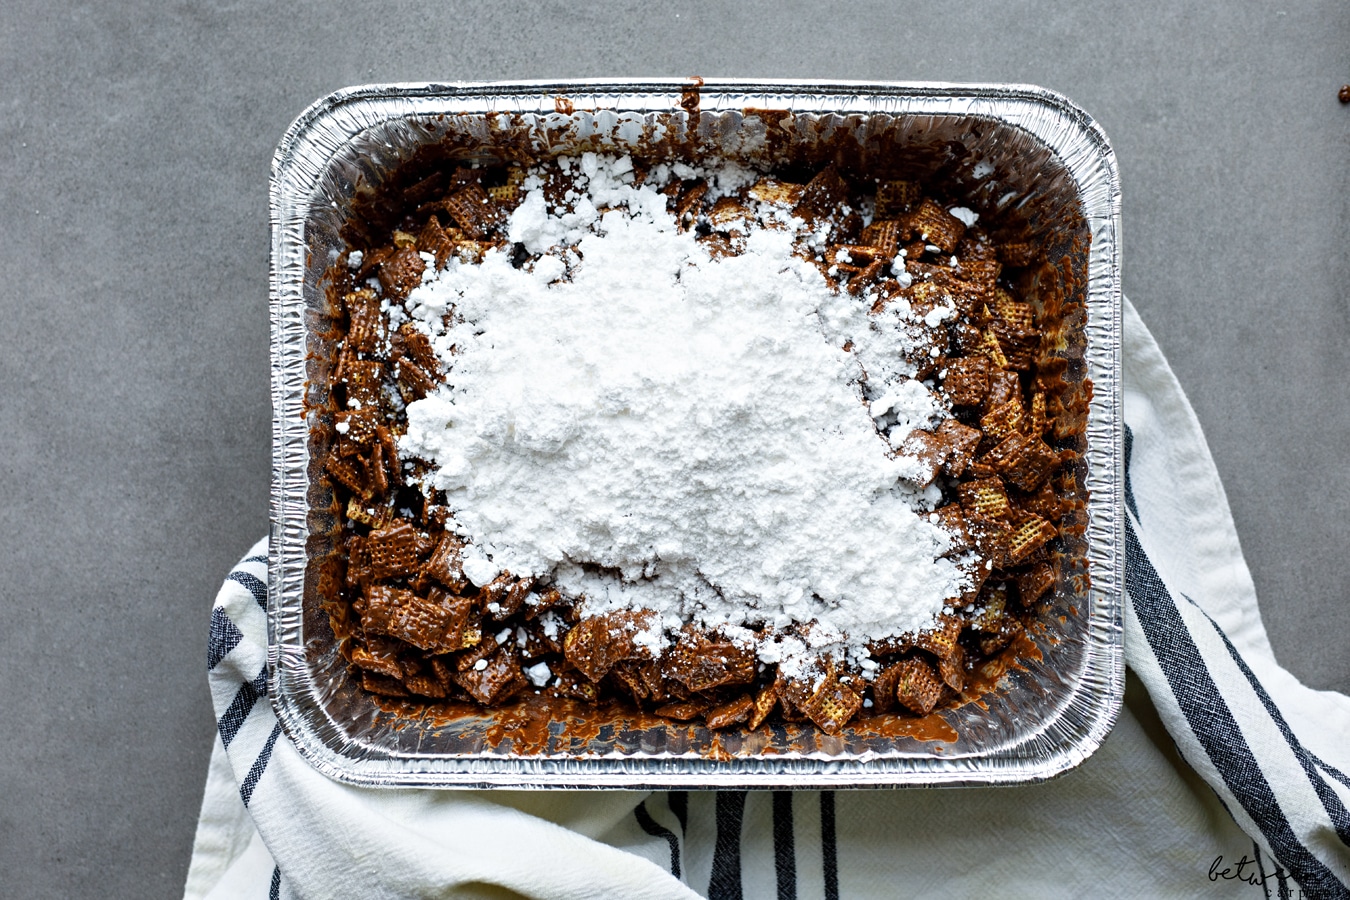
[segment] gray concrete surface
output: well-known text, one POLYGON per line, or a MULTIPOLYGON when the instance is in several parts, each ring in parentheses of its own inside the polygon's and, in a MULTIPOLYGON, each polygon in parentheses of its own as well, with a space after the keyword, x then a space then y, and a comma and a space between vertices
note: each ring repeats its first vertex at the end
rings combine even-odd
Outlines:
POLYGON ((8 0, 0 19, 0 498, 0 894, 16 897, 180 897, 214 725, 203 669, 208 605, 229 565, 266 529, 268 482, 267 173, 273 148, 288 123, 315 98, 358 82, 664 74, 1034 82, 1062 91, 1098 118, 1114 141, 1124 182, 1125 286, 1188 389, 1225 482, 1277 655, 1296 675, 1318 688, 1350 690, 1350 545, 1348 232, 1350 228, 1350 112, 1334 95, 1350 77, 1350 7, 1343 2, 1121 3, 702 3, 662 7, 640 3, 162 3, 8 0))

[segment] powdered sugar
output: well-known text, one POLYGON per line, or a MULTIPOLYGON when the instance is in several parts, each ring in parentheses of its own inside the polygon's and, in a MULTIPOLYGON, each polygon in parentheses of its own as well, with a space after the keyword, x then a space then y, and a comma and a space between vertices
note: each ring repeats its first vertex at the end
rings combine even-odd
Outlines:
POLYGON ((546 662, 539 662, 524 669, 524 673, 535 687, 541 688, 547 685, 552 676, 552 672, 546 662))
POLYGON ((949 209, 948 213, 958 219, 967 227, 972 227, 979 218, 979 214, 968 208, 963 206, 957 206, 949 209))
MULTIPOLYGON (((859 660, 865 641, 925 628, 966 583, 958 562, 943 558, 950 538, 927 516, 939 494, 910 487, 920 464, 894 452, 905 434, 949 415, 903 360, 915 343, 902 309, 873 317, 867 301, 834 290, 815 266, 793 253, 805 226, 748 229, 742 254, 715 259, 666 211, 666 198, 650 186, 635 188, 631 161, 588 154, 569 164, 577 175, 575 199, 563 209, 549 209, 538 172, 527 177, 507 233, 539 259, 518 269, 505 251, 489 251, 479 265, 451 263, 411 292, 406 306, 448 370, 445 385, 407 407, 408 427, 399 451, 435 464, 423 487, 444 491, 458 530, 471 541, 463 569, 477 585, 503 571, 546 578, 591 614, 622 608, 650 608, 660 616, 639 641, 655 654, 673 629, 688 621, 755 639, 737 626, 813 624, 804 638, 779 634, 759 641, 760 660, 799 670, 824 650, 859 660)), ((673 167, 648 173, 648 186, 668 177, 708 177, 711 193, 728 194, 759 177, 747 169, 673 167)))

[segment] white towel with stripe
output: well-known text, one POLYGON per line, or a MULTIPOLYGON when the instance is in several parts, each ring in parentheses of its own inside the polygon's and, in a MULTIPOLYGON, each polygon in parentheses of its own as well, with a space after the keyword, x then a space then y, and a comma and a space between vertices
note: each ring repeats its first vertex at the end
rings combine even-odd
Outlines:
POLYGON ((211 616, 208 675, 219 726, 186 888, 186 898, 654 898, 890 898, 906 896, 1144 897, 1350 897, 1350 696, 1307 689, 1277 664, 1268 642, 1221 484, 1194 413, 1150 334, 1127 302, 1124 319, 1127 442, 1126 703, 1118 724, 1101 749, 1077 769, 1047 784, 987 789, 817 792, 541 792, 380 790, 341 785, 312 770, 282 736, 266 694, 266 545, 252 547, 218 594, 211 616))

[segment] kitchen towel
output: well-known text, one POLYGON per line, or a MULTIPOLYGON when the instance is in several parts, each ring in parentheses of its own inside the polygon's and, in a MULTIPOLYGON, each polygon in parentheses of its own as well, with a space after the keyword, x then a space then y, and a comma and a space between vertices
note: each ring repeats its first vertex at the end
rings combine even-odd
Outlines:
POLYGON ((993 788, 823 791, 534 792, 373 789, 338 784, 309 767, 282 734, 266 694, 266 542, 256 544, 228 577, 212 608, 206 668, 219 724, 184 897, 207 898, 715 898, 1080 897, 1350 897, 1350 696, 1305 688, 1274 660, 1219 477, 1195 415, 1150 333, 1127 301, 1124 314, 1126 454, 1126 698, 1120 719, 1101 749, 1078 768, 1045 784, 993 788))

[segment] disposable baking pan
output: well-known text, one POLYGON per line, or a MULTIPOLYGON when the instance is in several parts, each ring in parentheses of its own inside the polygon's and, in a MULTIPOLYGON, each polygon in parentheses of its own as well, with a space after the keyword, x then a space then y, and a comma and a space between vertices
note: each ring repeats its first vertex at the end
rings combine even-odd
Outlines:
POLYGON ((1102 129, 1070 100, 1039 87, 999 84, 759 82, 682 80, 373 85, 339 91, 315 103, 286 131, 274 158, 271 182, 271 294, 273 435, 269 615, 269 694, 287 738, 319 770, 341 781, 376 786, 654 789, 668 787, 819 788, 1018 783, 1047 779, 1080 763, 1100 745, 1115 720, 1122 697, 1122 452, 1119 180, 1114 156, 1102 129), (326 389, 329 323, 324 275, 344 247, 340 233, 359 198, 379 191, 400 165, 431 144, 480 162, 498 159, 506 146, 543 158, 588 150, 724 157, 758 166, 838 160, 864 172, 916 171, 934 178, 969 207, 1051 245, 1080 247, 1076 272, 1057 286, 1084 308, 1081 336, 1067 350, 1093 387, 1079 476, 1088 496, 1085 529, 1078 549, 1087 559, 1089 579, 1063 577, 1036 647, 981 700, 887 729, 851 727, 831 738, 805 724, 722 731, 600 709, 548 708, 535 704, 450 715, 373 699, 351 681, 320 602, 317 564, 335 550, 330 498, 318 475, 315 417, 326 389))

